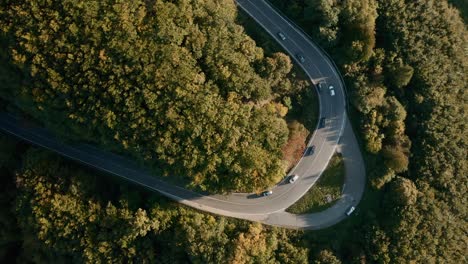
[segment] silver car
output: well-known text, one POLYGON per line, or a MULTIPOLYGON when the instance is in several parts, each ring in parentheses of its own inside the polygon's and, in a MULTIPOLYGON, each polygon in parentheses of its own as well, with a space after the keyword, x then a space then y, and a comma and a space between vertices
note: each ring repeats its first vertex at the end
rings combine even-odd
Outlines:
POLYGON ((277 34, 281 40, 284 40, 282 41, 286 40, 286 36, 283 34, 285 33, 279 32, 277 34))
POLYGON ((306 62, 305 61, 305 59, 303 55, 301 54, 296 54, 297 59, 302 63, 306 62))

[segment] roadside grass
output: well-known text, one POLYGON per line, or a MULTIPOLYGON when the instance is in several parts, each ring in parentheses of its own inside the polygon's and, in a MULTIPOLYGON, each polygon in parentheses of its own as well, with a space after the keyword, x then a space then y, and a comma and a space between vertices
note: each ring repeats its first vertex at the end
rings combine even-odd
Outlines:
POLYGON ((303 197, 290 207, 285 210, 288 212, 298 214, 303 214, 321 211, 331 206, 340 198, 342 187, 344 183, 345 169, 343 159, 341 154, 335 154, 332 158, 327 168, 323 173, 318 181, 303 197))

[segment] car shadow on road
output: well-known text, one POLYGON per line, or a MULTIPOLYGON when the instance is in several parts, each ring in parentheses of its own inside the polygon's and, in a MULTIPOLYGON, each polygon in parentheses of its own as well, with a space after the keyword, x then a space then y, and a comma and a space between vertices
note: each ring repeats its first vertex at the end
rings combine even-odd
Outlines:
POLYGON ((280 186, 288 184, 288 181, 287 181, 289 177, 284 177, 286 178, 283 178, 280 182, 276 184, 276 186, 280 186))
POLYGON ((263 196, 257 194, 253 193, 254 194, 249 194, 247 197, 247 199, 255 199, 263 196))
POLYGON ((305 176, 301 177, 304 179, 317 178, 319 177, 318 174, 314 174, 312 175, 305 176))

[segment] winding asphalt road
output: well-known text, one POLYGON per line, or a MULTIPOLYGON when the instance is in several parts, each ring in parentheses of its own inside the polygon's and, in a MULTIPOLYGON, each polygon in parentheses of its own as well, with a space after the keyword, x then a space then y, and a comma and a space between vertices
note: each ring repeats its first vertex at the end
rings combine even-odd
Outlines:
POLYGON ((334 65, 323 52, 291 23, 274 10, 269 4, 262 0, 237 0, 238 5, 276 39, 291 56, 297 60, 297 54, 301 54, 305 59, 304 63, 298 62, 314 83, 320 81, 335 87, 336 96, 330 96, 328 89, 319 94, 320 108, 320 117, 327 117, 328 123, 324 128, 316 129, 307 146, 316 145, 315 154, 303 156, 290 173, 301 176, 294 184, 280 183, 273 188, 273 194, 267 197, 258 197, 254 194, 236 193, 229 195, 204 195, 172 185, 152 176, 150 172, 143 169, 129 160, 84 144, 76 145, 68 145, 63 143, 46 130, 25 124, 22 120, 5 113, 0 114, 0 129, 34 144, 48 149, 74 160, 95 168, 123 178, 129 181, 158 192, 181 203, 198 209, 217 214, 260 222, 271 225, 293 228, 310 229, 318 229, 330 226, 344 219, 346 210, 351 206, 357 205, 361 198, 365 185, 365 172, 364 163, 354 134, 346 114, 346 102, 344 86, 334 65), (336 150, 343 153, 346 175, 342 198, 332 207, 319 213, 300 215, 289 214, 284 211, 306 193, 319 178, 336 150), (279 39, 277 33, 281 32, 286 36, 286 40, 279 39))

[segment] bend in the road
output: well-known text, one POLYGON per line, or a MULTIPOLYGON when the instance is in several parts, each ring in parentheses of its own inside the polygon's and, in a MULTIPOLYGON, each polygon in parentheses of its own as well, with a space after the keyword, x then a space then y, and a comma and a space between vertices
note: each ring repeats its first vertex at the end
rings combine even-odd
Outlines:
POLYGON ((272 225, 294 228, 317 229, 327 227, 340 221, 344 218, 344 212, 351 205, 356 205, 361 198, 365 183, 365 172, 361 154, 357 142, 346 115, 346 101, 344 87, 341 77, 327 56, 323 54, 319 48, 299 30, 263 0, 237 0, 238 5, 277 40, 278 31, 284 32, 289 38, 285 41, 278 40, 282 47, 295 59, 297 52, 303 53, 306 59, 305 63, 299 63, 311 80, 321 79, 334 86, 337 92, 335 96, 331 96, 326 92, 319 94, 320 106, 320 116, 329 118, 330 122, 326 128, 316 129, 308 144, 317 146, 316 153, 311 156, 303 156, 290 173, 301 175, 295 184, 278 184, 274 189, 274 193, 268 197, 255 197, 251 194, 233 194, 226 196, 217 195, 205 196, 180 187, 171 185, 154 177, 147 171, 140 168, 133 163, 112 154, 90 148, 84 145, 72 146, 61 143, 52 135, 42 129, 23 126, 21 121, 7 114, 0 114, 0 128, 4 131, 40 146, 87 165, 120 177, 149 189, 160 193, 179 202, 195 208, 217 214, 261 222, 272 225), (320 213, 303 215, 292 215, 283 211, 295 202, 311 188, 325 169, 330 159, 335 152, 339 141, 342 143, 339 147, 343 154, 346 171, 345 186, 342 199, 332 207, 320 213))

